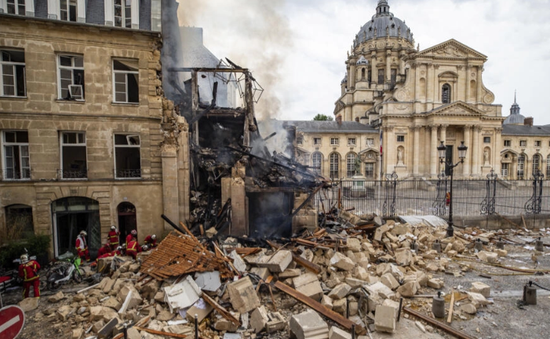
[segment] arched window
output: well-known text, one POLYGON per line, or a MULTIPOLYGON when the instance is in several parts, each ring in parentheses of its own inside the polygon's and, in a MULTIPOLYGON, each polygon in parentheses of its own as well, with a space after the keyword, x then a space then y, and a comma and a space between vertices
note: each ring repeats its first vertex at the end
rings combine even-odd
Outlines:
POLYGON ((526 159, 524 154, 522 154, 518 156, 518 164, 517 177, 519 180, 523 180, 525 175, 525 159, 526 159))
POLYGON ((340 155, 337 153, 332 153, 330 156, 329 160, 330 162, 330 178, 333 179, 337 179, 339 176, 339 171, 340 155))
POLYGON ((532 168, 532 173, 534 174, 538 171, 536 170, 541 170, 542 173, 541 164, 541 155, 539 154, 535 154, 533 157, 532 168))
POLYGON ((313 171, 314 171, 319 174, 323 173, 322 172, 322 154, 319 152, 314 152, 312 155, 312 163, 313 171))
POLYGON ((360 172, 360 170, 356 172, 356 168, 357 154, 355 153, 348 153, 347 158, 346 156, 347 173, 347 177, 352 177, 357 174, 357 172, 361 173, 360 172))
POLYGON ((363 67, 361 70, 361 79, 364 80, 365 78, 365 70, 363 67))
POLYGON ((451 101, 451 86, 448 84, 444 84, 442 87, 442 103, 450 103, 451 101))

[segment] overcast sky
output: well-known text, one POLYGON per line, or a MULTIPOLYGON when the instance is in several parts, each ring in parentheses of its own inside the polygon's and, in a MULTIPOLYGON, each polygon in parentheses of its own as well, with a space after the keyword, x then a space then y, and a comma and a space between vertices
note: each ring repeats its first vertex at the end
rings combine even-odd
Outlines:
MULTIPOLYGON (((181 3, 178 13, 181 24, 204 28, 204 44, 219 58, 228 57, 236 63, 251 70, 265 90, 256 114, 281 119, 310 120, 318 113, 332 115, 335 103, 340 93, 340 82, 344 78, 346 54, 361 26, 370 20, 379 0, 177 0, 181 3)), ((501 104, 503 116, 507 116, 516 90, 521 113, 535 118, 535 124, 550 124, 550 106, 543 103, 550 95, 550 0, 389 0, 390 11, 409 26, 421 50, 453 38, 488 56, 483 75, 484 85, 496 95, 495 104, 501 104)))

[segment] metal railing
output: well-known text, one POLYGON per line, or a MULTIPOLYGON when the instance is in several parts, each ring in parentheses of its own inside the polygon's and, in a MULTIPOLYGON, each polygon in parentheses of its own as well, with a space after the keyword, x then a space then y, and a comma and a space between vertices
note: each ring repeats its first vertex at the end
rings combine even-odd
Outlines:
POLYGON ((85 167, 84 169, 76 170, 68 170, 58 169, 58 178, 61 179, 87 179, 87 170, 85 167))

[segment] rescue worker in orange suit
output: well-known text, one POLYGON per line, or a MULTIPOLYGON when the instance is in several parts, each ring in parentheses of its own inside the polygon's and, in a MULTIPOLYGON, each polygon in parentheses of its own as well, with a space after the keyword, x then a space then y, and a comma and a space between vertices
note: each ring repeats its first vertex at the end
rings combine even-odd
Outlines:
POLYGON ((112 225, 108 234, 109 243, 111 247, 111 250, 116 250, 119 245, 119 239, 120 233, 116 228, 114 225, 112 225))
POLYGON ((39 279, 38 270, 40 269, 40 265, 34 260, 29 261, 28 257, 29 256, 25 254, 20 257, 21 261, 18 274, 23 280, 24 288, 24 298, 28 298, 31 286, 33 286, 34 290, 34 297, 40 297, 39 283, 40 283, 39 279))
POLYGON ((131 256, 135 261, 137 254, 137 253, 141 252, 141 247, 138 243, 135 237, 131 237, 133 238, 128 242, 126 250, 126 254, 129 256, 131 256))
POLYGON ((87 234, 85 231, 81 231, 79 235, 76 240, 76 245, 75 245, 78 255, 81 259, 86 259, 86 261, 89 261, 90 259, 87 243, 86 238, 87 234))
POLYGON ((144 240, 144 244, 148 246, 148 248, 153 248, 157 246, 156 243, 156 235, 154 234, 152 235, 148 235, 144 240))
POLYGON ((128 248, 128 244, 132 239, 132 237, 137 239, 137 232, 134 228, 134 230, 132 230, 130 234, 127 235, 126 240, 126 245, 128 248))
POLYGON ((110 243, 110 239, 108 239, 105 245, 101 247, 98 251, 98 257, 102 256, 102 255, 110 253, 112 251, 110 243))

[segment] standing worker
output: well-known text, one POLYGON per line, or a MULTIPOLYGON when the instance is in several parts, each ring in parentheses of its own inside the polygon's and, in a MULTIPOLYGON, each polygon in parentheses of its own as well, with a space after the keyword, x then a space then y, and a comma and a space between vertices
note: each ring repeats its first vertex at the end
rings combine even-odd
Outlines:
POLYGON ((156 247, 156 235, 154 234, 152 235, 148 235, 144 240, 144 244, 148 246, 149 248, 153 248, 156 247))
POLYGON ((137 255, 137 253, 141 252, 141 248, 138 243, 135 237, 132 237, 130 241, 127 243, 126 254, 130 256, 135 260, 137 255))
POLYGON ((116 249, 119 245, 119 239, 120 233, 116 228, 114 225, 112 225, 108 234, 109 243, 112 251, 116 250, 116 249))
POLYGON ((76 240, 76 245, 75 245, 78 255, 81 259, 86 259, 86 261, 90 261, 90 259, 86 238, 87 234, 85 231, 81 231, 79 235, 76 240))
POLYGON ((134 230, 132 230, 130 234, 127 235, 126 240, 126 245, 128 248, 128 244, 132 239, 133 236, 136 240, 137 238, 137 232, 134 228, 134 230))
POLYGON ((19 267, 19 271, 18 275, 23 279, 24 283, 24 298, 29 298, 30 287, 33 286, 34 288, 34 297, 39 299, 40 295, 39 284, 39 279, 38 270, 40 269, 40 265, 34 260, 29 261, 28 255, 24 254, 20 256, 21 262, 19 267))

